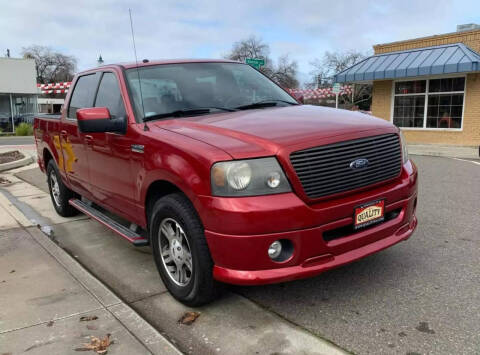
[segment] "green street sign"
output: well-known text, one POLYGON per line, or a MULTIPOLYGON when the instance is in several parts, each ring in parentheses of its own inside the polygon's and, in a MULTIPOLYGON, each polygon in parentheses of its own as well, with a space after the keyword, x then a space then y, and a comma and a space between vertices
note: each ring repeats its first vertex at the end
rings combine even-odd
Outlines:
POLYGON ((265 60, 261 58, 247 58, 246 60, 246 64, 251 65, 251 66, 257 68, 255 69, 260 69, 260 67, 265 65, 265 60))
POLYGON ((340 83, 334 83, 332 90, 333 93, 338 94, 339 94, 341 90, 341 86, 340 83))

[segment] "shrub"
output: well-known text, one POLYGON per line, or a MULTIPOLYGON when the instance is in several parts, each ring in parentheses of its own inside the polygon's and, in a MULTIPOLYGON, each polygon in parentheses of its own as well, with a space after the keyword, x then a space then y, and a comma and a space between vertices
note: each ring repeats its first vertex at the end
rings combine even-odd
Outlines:
POLYGON ((20 123, 15 129, 15 135, 18 136, 26 136, 33 135, 33 126, 30 124, 23 122, 25 123, 20 123))

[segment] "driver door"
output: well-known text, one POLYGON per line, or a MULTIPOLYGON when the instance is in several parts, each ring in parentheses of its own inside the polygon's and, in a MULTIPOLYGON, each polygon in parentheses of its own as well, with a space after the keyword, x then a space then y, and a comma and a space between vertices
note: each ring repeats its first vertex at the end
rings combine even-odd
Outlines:
MULTIPOLYGON (((89 167, 91 191, 96 201, 109 207, 112 211, 126 215, 134 209, 134 180, 132 175, 130 162, 131 156, 131 146, 133 142, 131 137, 132 131, 127 128, 126 134, 109 132, 103 133, 90 133, 86 135, 86 147, 89 167)), ((127 121, 124 99, 121 93, 117 73, 105 70, 102 74, 93 107, 104 107, 108 108, 111 118, 123 118, 127 121)))

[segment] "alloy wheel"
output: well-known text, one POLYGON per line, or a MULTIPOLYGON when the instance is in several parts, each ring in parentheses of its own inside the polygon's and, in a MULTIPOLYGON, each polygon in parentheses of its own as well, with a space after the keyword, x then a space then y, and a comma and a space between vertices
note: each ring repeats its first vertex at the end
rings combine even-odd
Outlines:
POLYGON ((56 175, 53 171, 50 175, 50 183, 51 191, 54 201, 57 206, 60 206, 60 188, 58 180, 56 175))
POLYGON ((160 253, 163 264, 171 280, 179 286, 185 286, 190 282, 193 271, 193 267, 191 250, 185 233, 179 223, 171 218, 166 218, 161 222, 158 236, 159 240, 160 253))

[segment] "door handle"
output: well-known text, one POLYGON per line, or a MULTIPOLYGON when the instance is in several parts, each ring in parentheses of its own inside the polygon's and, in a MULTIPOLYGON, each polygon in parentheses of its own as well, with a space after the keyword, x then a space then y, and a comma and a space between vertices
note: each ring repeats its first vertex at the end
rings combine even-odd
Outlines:
POLYGON ((93 142, 93 136, 89 135, 85 135, 84 138, 87 144, 92 144, 93 142))

